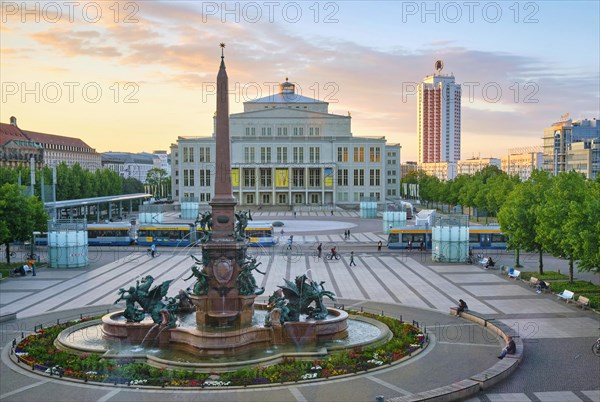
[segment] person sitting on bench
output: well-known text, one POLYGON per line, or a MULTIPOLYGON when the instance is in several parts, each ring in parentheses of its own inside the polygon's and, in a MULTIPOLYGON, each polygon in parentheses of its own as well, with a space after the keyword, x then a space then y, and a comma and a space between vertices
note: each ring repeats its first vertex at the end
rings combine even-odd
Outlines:
POLYGON ((548 288, 548 286, 545 281, 540 281, 542 280, 538 281, 537 288, 536 292, 539 294, 543 292, 544 290, 548 288))
POLYGON ((511 336, 507 336, 507 345, 503 349, 498 357, 499 359, 503 359, 506 355, 507 354, 515 354, 516 352, 516 346, 514 341, 511 336))
POLYGON ((457 309, 457 315, 460 316, 460 314, 466 310, 468 310, 468 308, 467 304, 463 299, 459 299, 459 305, 457 309))

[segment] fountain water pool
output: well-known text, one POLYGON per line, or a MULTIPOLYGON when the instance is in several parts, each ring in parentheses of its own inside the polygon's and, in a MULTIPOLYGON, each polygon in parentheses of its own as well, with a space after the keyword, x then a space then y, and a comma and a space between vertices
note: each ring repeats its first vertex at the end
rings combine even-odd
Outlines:
MULTIPOLYGON (((307 343, 292 342, 288 344, 276 345, 264 341, 255 347, 235 351, 235 354, 225 353, 209 354, 186 343, 173 342, 167 347, 158 345, 158 340, 151 335, 147 337, 144 345, 124 339, 106 339, 101 320, 90 321, 68 328, 60 334, 55 343, 57 347, 75 353, 96 353, 112 359, 130 358, 137 361, 145 361, 152 366, 161 367, 193 369, 199 371, 208 370, 218 372, 226 371, 246 366, 277 364, 286 358, 307 359, 321 358, 334 351, 381 344, 391 338, 391 333, 385 325, 378 321, 362 317, 347 317, 347 337, 307 343)), ((178 327, 164 331, 165 334, 181 332, 185 334, 197 332, 194 312, 178 315, 178 327)), ((254 313, 251 329, 268 332, 272 329, 264 326, 263 324, 268 312, 257 308, 254 313)), ((211 335, 224 339, 222 335, 237 337, 245 337, 247 329, 224 331, 214 328, 211 335)), ((138 324, 148 331, 155 325, 149 317, 138 324)), ((127 323, 118 312, 107 315, 115 318, 116 322, 127 323)), ((314 320, 300 321, 300 323, 310 323, 314 320)))

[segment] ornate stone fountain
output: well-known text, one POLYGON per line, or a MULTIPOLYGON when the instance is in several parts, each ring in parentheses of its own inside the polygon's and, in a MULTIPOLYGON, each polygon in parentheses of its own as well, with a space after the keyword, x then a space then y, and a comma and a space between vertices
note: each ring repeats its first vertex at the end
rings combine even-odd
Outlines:
POLYGON ((235 213, 236 202, 233 196, 231 182, 228 95, 228 80, 222 53, 217 82, 215 194, 211 202, 211 211, 200 216, 198 222, 204 233, 202 244, 202 260, 196 259, 189 278, 195 277, 196 281, 191 291, 179 293, 178 297, 165 299, 170 280, 151 290, 153 279, 149 277, 128 290, 121 289, 119 298, 127 301, 127 308, 124 312, 109 314, 103 318, 102 331, 105 338, 143 344, 146 339, 163 346, 170 345, 188 349, 197 356, 236 355, 241 351, 274 345, 289 344, 298 346, 347 336, 347 313, 334 309, 327 309, 323 304, 323 296, 335 299, 334 295, 323 288, 323 282, 317 284, 304 275, 289 281, 274 292, 266 306, 255 306, 269 310, 265 325, 252 325, 256 296, 263 293, 264 289, 257 286, 253 271, 260 272, 256 259, 246 256, 247 245, 244 233, 250 214, 242 211, 235 213), (176 326, 175 314, 183 308, 189 308, 190 299, 195 308, 196 326, 176 326), (153 321, 144 320, 147 312, 153 321))

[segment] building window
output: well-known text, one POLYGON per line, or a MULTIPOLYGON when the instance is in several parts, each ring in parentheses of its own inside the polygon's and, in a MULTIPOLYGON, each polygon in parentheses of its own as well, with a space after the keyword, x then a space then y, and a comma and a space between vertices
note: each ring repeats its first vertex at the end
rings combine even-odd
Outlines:
POLYGON ((293 147, 293 162, 296 163, 304 163, 304 148, 302 147, 293 147))
POLYGON ((354 162, 364 162, 364 147, 355 147, 354 150, 354 162))
POLYGON ((278 194, 277 198, 278 202, 278 204, 283 205, 287 204, 287 195, 285 194, 278 194))
POLYGON ((380 162, 380 148, 378 147, 370 147, 370 162, 380 162))
POLYGON ((287 153, 288 150, 287 147, 277 147, 277 163, 287 163, 288 160, 287 153))
POLYGON ((193 147, 183 147, 183 162, 186 163, 192 163, 194 162, 194 158, 193 147))
POLYGON ((245 198, 246 200, 246 204, 254 204, 254 194, 246 194, 245 198))
POLYGON ((255 170, 253 169, 246 168, 244 169, 243 170, 243 177, 244 187, 255 187, 256 180, 255 175, 255 170))
POLYGON ((271 148, 269 147, 261 147, 261 163, 271 163, 271 148))
POLYGON ((272 170, 269 168, 261 168, 260 171, 260 183, 261 187, 272 187, 272 170))
POLYGON ((202 163, 209 163, 210 161, 210 147, 200 147, 199 150, 199 162, 202 163))
POLYGON ((348 147, 338 147, 337 150, 338 155, 337 160, 339 162, 348 162, 348 147))
POLYGON ((304 169, 300 168, 293 168, 292 171, 292 185, 295 187, 304 187, 305 185, 305 180, 304 169))
POLYGON ((255 148, 253 147, 244 147, 244 162, 247 163, 254 163, 255 161, 255 148))
POLYGON ((338 179, 337 182, 338 186, 348 186, 348 169, 338 169, 337 174, 338 179))
POLYGON ((380 184, 380 170, 378 169, 370 169, 370 186, 379 186, 380 184))
POLYGON ((319 168, 310 168, 309 171, 309 186, 312 187, 320 187, 321 185, 321 179, 320 175, 321 173, 321 169, 319 168))
POLYGON ((211 186, 211 171, 207 169, 205 170, 201 169, 199 172, 199 186, 203 186, 206 187, 211 186))
POLYGON ((309 159, 310 163, 320 163, 320 148, 318 147, 309 147, 309 159))
POLYGON ((357 186, 364 186, 364 170, 362 169, 354 169, 354 185, 357 186))
POLYGON ((303 195, 301 194, 294 194, 294 204, 302 204, 303 202, 303 195))
POLYGON ((311 194, 311 204, 319 204, 319 194, 311 194))
POLYGON ((183 170, 184 176, 183 185, 186 186, 194 186, 194 170, 190 169, 185 169, 183 170))
POLYGON ((271 202, 270 198, 270 194, 262 194, 261 197, 261 204, 264 205, 269 205, 271 202))

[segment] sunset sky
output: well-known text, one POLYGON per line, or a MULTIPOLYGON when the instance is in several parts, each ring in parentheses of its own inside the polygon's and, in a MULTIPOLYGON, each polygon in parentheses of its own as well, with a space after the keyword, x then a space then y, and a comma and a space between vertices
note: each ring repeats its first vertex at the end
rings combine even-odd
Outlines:
POLYGON ((212 120, 216 99, 212 91, 220 60, 219 42, 226 43, 225 55, 231 90, 230 113, 242 112, 242 102, 271 94, 275 84, 289 78, 305 95, 330 102, 330 112, 346 115, 351 111, 353 136, 385 136, 389 142, 402 144, 402 161, 417 160, 416 84, 433 71, 436 59, 444 60, 444 73, 452 73, 463 86, 462 111, 462 158, 476 155, 502 157, 510 147, 541 145, 542 130, 568 111, 573 118, 600 118, 600 43, 599 6, 597 1, 564 2, 552 1, 526 2, 393 2, 389 1, 289 2, 284 1, 232 2, 210 2, 174 1, 18 2, 2 1, 0 79, 2 86, 0 120, 6 124, 13 115, 22 129, 79 137, 99 152, 114 151, 140 152, 166 149, 180 136, 207 136, 212 134, 212 120))

